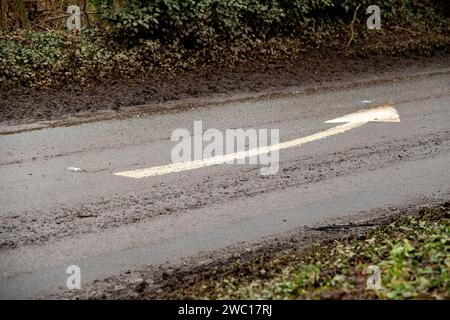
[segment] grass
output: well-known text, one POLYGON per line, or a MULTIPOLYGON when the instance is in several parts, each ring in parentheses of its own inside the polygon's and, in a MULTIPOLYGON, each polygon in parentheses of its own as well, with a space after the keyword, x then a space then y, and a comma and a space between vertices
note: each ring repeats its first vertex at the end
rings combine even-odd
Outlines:
POLYGON ((418 214, 406 217, 387 226, 375 228, 364 235, 320 245, 315 245, 307 250, 265 259, 256 260, 242 267, 238 260, 229 272, 219 274, 212 272, 208 275, 200 277, 195 282, 168 294, 170 298, 219 299, 388 299, 450 299, 449 283, 450 277, 450 222, 449 203, 445 207, 421 209, 418 214), (368 269, 370 265, 378 266, 381 272, 381 289, 368 289, 366 285, 369 276, 368 269))

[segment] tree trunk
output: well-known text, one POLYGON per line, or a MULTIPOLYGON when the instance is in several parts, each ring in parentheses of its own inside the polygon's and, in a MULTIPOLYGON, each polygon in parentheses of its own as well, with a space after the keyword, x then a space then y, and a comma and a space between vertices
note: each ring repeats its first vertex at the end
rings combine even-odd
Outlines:
POLYGON ((116 13, 118 13, 120 11, 122 4, 122 0, 114 0, 114 8, 116 13))
POLYGON ((27 29, 29 28, 29 24, 28 17, 25 5, 24 0, 14 0, 18 15, 20 19, 22 28, 27 29))
POLYGON ((0 28, 5 28, 6 30, 7 24, 7 14, 8 10, 7 5, 7 0, 0 0, 0 28))

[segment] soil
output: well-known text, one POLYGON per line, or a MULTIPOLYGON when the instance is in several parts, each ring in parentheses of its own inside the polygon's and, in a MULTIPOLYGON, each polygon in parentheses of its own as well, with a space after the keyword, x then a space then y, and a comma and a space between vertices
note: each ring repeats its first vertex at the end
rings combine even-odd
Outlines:
MULTIPOLYGON (((267 60, 255 61, 231 67, 221 67, 213 66, 200 70, 171 75, 161 75, 153 78, 115 79, 84 87, 76 84, 47 89, 29 88, 15 88, 0 91, 0 122, 14 124, 38 120, 58 119, 58 117, 105 110, 121 111, 134 106, 145 105, 159 105, 165 102, 179 101, 190 98, 201 98, 213 95, 249 93, 295 86, 323 85, 330 82, 345 81, 361 75, 373 75, 404 70, 413 67, 418 69, 424 66, 434 66, 449 65, 450 53, 436 52, 431 56, 422 56, 416 53, 404 54, 400 56, 381 54, 364 55, 359 57, 355 54, 349 55, 335 49, 325 48, 315 51, 308 51, 296 57, 283 60, 267 60)), ((158 107, 156 112, 164 112, 164 105, 158 107)))

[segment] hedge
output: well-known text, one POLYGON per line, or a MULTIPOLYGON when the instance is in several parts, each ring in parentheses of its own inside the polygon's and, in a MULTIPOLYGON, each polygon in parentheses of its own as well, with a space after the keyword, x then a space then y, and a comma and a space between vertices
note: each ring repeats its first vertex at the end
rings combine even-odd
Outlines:
MULTIPOLYGON (((72 81, 83 83, 111 77, 136 75, 143 72, 149 74, 162 71, 174 71, 220 61, 227 63, 246 59, 261 52, 274 55, 327 45, 331 40, 345 46, 349 36, 348 26, 356 13, 355 30, 361 42, 367 33, 365 25, 366 14, 365 9, 373 0, 204 0, 136 0, 127 2, 120 11, 110 10, 79 35, 70 34, 65 30, 45 32, 28 30, 0 31, 0 86, 31 85, 46 86, 72 81)), ((380 2, 383 31, 394 25, 415 35, 422 32, 449 35, 450 17, 450 0, 388 0, 380 2)))

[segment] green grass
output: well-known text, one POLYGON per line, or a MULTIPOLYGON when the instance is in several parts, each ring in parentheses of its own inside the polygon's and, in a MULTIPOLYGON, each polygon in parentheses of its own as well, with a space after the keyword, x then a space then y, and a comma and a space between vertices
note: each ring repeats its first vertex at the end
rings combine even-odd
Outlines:
POLYGON ((305 251, 254 261, 244 267, 237 260, 235 266, 227 272, 202 277, 192 284, 169 294, 172 298, 229 299, 316 299, 320 298, 343 299, 359 298, 364 299, 449 299, 450 261, 450 218, 448 208, 430 209, 423 209, 416 215, 404 218, 388 226, 376 228, 365 235, 322 245, 315 245, 305 251), (369 276, 367 269, 369 265, 377 265, 381 271, 381 289, 368 289, 365 284, 369 276))

